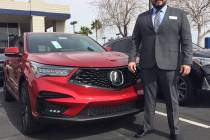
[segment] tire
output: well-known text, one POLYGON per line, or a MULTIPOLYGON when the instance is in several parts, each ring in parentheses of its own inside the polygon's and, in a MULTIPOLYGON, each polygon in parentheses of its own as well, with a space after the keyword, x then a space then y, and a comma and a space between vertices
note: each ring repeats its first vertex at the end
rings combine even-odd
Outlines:
POLYGON ((22 133, 26 135, 30 135, 38 131, 39 130, 37 122, 35 121, 32 115, 31 107, 30 102, 29 94, 28 93, 27 84, 24 82, 25 83, 21 84, 20 95, 21 102, 20 100, 21 106, 21 129, 22 133))
POLYGON ((179 104, 182 105, 182 106, 191 104, 194 100, 195 90, 193 87, 193 85, 189 78, 189 77, 178 76, 176 80, 177 80, 176 82, 178 94, 179 96, 178 95, 179 104))
POLYGON ((14 101, 14 98, 7 88, 6 85, 6 83, 4 83, 3 91, 3 95, 4 101, 9 102, 14 101))

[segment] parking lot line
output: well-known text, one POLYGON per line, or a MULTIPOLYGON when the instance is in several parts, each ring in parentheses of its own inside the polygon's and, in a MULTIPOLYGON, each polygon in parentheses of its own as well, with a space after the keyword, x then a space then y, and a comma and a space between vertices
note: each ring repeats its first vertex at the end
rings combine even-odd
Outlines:
MULTIPOLYGON (((183 122, 188 123, 192 125, 198 126, 204 128, 209 129, 210 127, 210 126, 205 124, 193 121, 183 118, 180 117, 179 120, 183 122)), ((167 114, 166 113, 158 112, 160 111, 155 111, 155 113, 162 116, 167 117, 167 114)))

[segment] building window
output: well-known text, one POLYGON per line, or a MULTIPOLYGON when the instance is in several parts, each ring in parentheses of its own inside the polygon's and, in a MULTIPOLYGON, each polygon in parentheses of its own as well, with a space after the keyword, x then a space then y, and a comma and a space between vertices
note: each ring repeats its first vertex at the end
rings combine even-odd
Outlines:
POLYGON ((18 28, 18 24, 16 23, 0 23, 0 48, 4 48, 8 47, 12 45, 11 43, 14 37, 17 37, 19 34, 18 28))

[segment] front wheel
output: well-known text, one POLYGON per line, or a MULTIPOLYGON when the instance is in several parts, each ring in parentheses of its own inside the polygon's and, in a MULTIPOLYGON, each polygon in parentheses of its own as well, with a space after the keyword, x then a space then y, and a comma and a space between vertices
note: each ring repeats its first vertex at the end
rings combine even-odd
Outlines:
POLYGON ((23 133, 24 134, 29 135, 37 131, 38 130, 37 128, 37 124, 34 119, 32 115, 31 107, 30 102, 30 100, 27 88, 27 84, 24 82, 21 86, 20 94, 21 100, 21 130, 23 133))
POLYGON ((178 76, 176 80, 176 84, 178 92, 179 97, 178 95, 179 104, 181 105, 185 105, 189 104, 193 102, 194 98, 195 88, 194 90, 193 85, 189 78, 189 77, 178 76))

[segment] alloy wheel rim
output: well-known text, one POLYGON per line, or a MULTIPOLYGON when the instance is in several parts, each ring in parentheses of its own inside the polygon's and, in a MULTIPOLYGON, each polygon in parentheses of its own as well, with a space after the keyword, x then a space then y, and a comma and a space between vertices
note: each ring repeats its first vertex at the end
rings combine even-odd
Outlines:
POLYGON ((179 76, 177 79, 177 84, 178 96, 180 101, 184 99, 187 93, 187 84, 183 77, 179 76))

